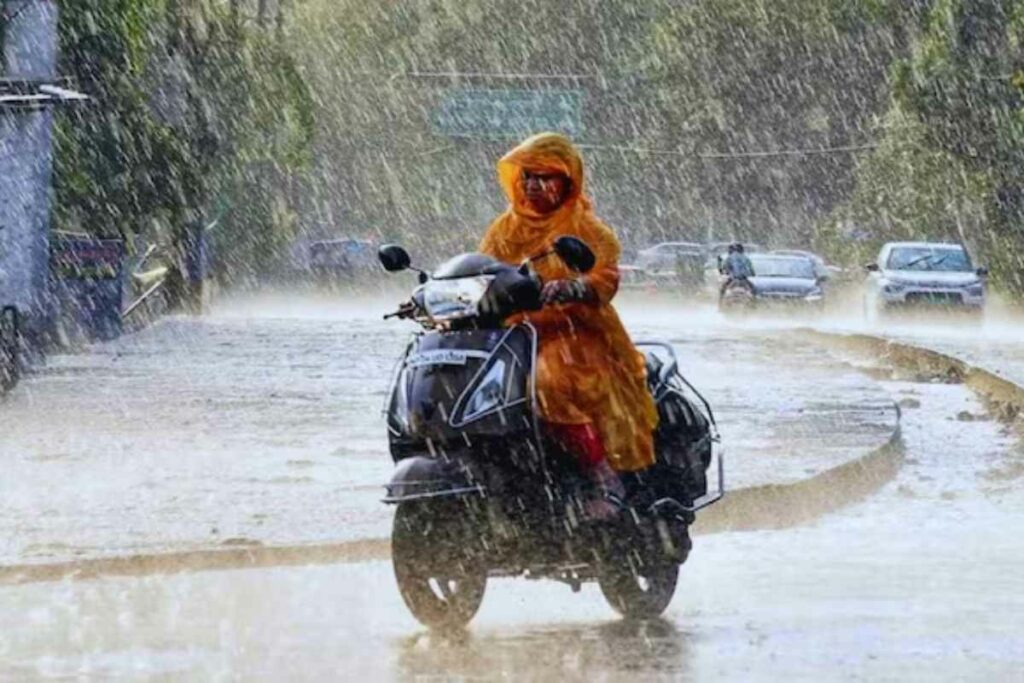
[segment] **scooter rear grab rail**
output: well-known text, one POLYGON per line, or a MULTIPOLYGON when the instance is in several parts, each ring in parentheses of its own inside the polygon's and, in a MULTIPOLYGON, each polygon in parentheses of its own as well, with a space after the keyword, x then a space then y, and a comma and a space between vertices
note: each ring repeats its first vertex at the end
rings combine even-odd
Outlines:
POLYGON ((655 393, 667 384, 672 375, 676 375, 691 392, 700 400, 706 411, 711 424, 715 427, 717 436, 717 424, 711 406, 705 398, 679 371, 678 360, 674 349, 669 343, 651 340, 634 341, 636 347, 656 347, 665 350, 668 354, 671 360, 661 368, 655 393))
POLYGON ((698 498, 690 505, 686 505, 673 498, 663 498, 656 501, 650 506, 649 511, 655 513, 662 509, 669 508, 690 513, 696 512, 718 501, 724 497, 725 491, 724 468, 724 454, 721 447, 713 448, 712 457, 717 460, 716 470, 717 474, 717 486, 715 491, 709 492, 698 498))
POLYGON ((713 504, 724 497, 725 489, 724 466, 724 452, 720 445, 720 439, 712 408, 705 398, 679 371, 678 360, 674 348, 667 342, 648 340, 634 341, 636 347, 656 347, 666 352, 670 360, 659 369, 658 382, 654 391, 655 395, 668 384, 673 376, 677 377, 703 404, 712 427, 712 458, 716 460, 717 485, 716 490, 705 494, 688 506, 674 499, 666 498, 655 501, 649 511, 654 512, 661 508, 671 508, 691 513, 713 504))

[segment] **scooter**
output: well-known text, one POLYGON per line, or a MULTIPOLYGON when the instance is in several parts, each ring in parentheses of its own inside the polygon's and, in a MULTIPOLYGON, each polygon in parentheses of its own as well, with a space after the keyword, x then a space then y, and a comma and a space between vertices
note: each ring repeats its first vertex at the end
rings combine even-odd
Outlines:
POLYGON ((516 267, 475 252, 450 259, 431 274, 412 267, 410 255, 396 244, 380 247, 379 260, 387 272, 418 270, 420 283, 409 301, 384 318, 410 319, 421 324, 396 367, 385 410, 391 456, 397 465, 383 501, 396 506, 391 540, 393 567, 401 596, 413 615, 428 627, 462 627, 472 619, 481 604, 489 577, 515 577, 559 579, 577 592, 583 582, 596 581, 611 606, 625 617, 648 618, 662 614, 674 595, 681 566, 692 548, 688 530, 696 512, 720 499, 724 491, 723 457, 711 407, 679 372, 672 346, 659 342, 637 343, 647 358, 648 385, 658 407, 660 423, 656 433, 656 463, 644 471, 622 474, 626 496, 614 502, 622 509, 609 520, 588 519, 583 502, 595 493, 577 469, 574 458, 544 433, 537 414, 536 366, 539 338, 530 323, 503 324, 512 314, 540 309, 542 283, 531 264, 540 258, 558 258, 580 273, 592 269, 595 258, 587 245, 574 237, 560 237, 549 250, 516 267), (708 486, 708 471, 717 472, 717 484, 708 486))
POLYGON ((725 285, 719 299, 719 310, 727 314, 731 313, 748 312, 754 309, 757 299, 756 294, 753 287, 747 279, 734 278, 728 281, 725 285))

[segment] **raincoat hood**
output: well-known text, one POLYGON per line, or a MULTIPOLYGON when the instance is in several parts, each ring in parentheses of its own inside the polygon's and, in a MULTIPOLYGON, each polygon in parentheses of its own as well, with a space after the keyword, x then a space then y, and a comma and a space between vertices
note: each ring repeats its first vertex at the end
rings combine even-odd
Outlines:
POLYGON ((569 139, 562 135, 548 132, 538 134, 526 139, 500 159, 497 165, 499 181, 510 204, 510 210, 520 218, 531 232, 549 224, 562 222, 569 214, 589 208, 589 203, 584 194, 584 167, 582 157, 569 139), (565 175, 571 183, 567 197, 561 206, 552 213, 540 214, 533 210, 526 198, 523 185, 522 174, 524 170, 554 172, 565 175))

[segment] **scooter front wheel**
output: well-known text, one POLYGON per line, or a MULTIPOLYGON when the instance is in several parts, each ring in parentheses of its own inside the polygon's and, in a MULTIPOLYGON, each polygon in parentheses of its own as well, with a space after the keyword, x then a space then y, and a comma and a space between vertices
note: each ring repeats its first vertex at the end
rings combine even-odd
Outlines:
POLYGON ((449 501, 399 503, 396 511, 392 533, 392 562, 399 590, 404 602, 417 620, 430 628, 459 628, 465 626, 478 611, 486 590, 487 570, 479 555, 472 550, 473 536, 463 508, 463 514, 449 501))

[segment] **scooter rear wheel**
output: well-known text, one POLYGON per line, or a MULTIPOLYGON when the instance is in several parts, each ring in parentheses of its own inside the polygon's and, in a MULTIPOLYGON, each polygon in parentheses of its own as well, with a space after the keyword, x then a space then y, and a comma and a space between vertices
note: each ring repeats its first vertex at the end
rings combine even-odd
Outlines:
POLYGON ((397 508, 392 533, 392 558, 394 571, 401 596, 414 617, 424 625, 433 628, 459 628, 465 626, 478 611, 486 591, 487 571, 478 554, 473 552, 473 541, 470 526, 465 517, 450 501, 400 503, 397 508))

